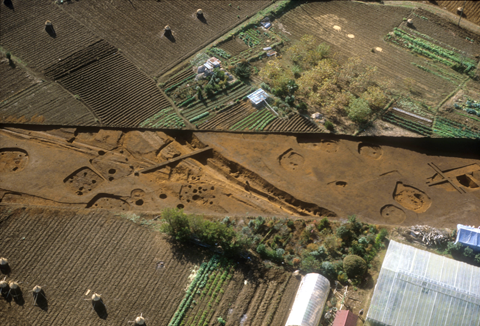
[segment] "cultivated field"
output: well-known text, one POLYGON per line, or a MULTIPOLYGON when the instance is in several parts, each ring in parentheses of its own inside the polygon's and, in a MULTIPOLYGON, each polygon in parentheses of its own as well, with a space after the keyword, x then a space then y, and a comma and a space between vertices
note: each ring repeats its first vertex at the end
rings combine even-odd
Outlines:
MULTIPOLYGON (((463 18, 464 18, 478 25, 480 24, 480 4, 476 1, 472 1, 466 0, 463 14, 463 18)), ((437 5, 441 8, 443 8, 453 13, 457 14, 457 10, 459 7, 463 7, 464 2, 460 1, 447 1, 440 0, 432 2, 437 5)))
POLYGON ((149 1, 127 2, 118 0, 99 3, 81 1, 59 7, 86 26, 96 34, 121 50, 130 61, 150 76, 158 76, 190 56, 203 46, 225 33, 230 29, 244 20, 247 16, 251 16, 272 2, 264 0, 247 2, 238 0, 226 2, 194 1, 149 1), (163 29, 166 25, 170 25, 173 31, 173 40, 163 37, 163 29), (195 18, 195 13, 200 7, 205 13, 205 23, 195 18))

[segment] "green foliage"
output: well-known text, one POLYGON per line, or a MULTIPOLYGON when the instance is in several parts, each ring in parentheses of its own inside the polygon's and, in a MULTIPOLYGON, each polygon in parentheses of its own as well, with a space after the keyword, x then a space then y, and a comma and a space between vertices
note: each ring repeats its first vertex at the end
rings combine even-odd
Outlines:
POLYGON ((224 50, 216 47, 212 47, 212 48, 208 50, 209 54, 210 54, 213 56, 218 56, 223 58, 228 59, 231 57, 231 54, 230 54, 224 50))
POLYGON ((11 58, 11 53, 9 52, 6 53, 6 57, 10 62, 11 58))
POLYGON ((465 246, 465 248, 463 254, 466 257, 473 257, 474 255, 473 249, 469 248, 471 247, 465 246))
POLYGON ((189 218, 181 209, 174 208, 168 209, 168 208, 162 211, 162 218, 167 222, 161 225, 161 231, 168 234, 176 239, 176 240, 184 242, 190 239, 192 234, 190 229, 189 218))
POLYGON ((349 229, 346 226, 342 225, 341 226, 337 228, 337 236, 343 240, 347 240, 351 237, 351 233, 349 229))
POLYGON ((327 120, 326 120, 324 124, 325 128, 330 131, 333 131, 334 129, 334 125, 331 121, 327 120))
POLYGON ((378 244, 382 243, 388 234, 388 232, 387 230, 383 228, 383 230, 382 228, 376 237, 375 242, 378 244))
POLYGON ((222 317, 218 317, 217 320, 220 325, 225 325, 226 323, 226 322, 222 317))
POLYGON ((349 119, 357 123, 365 123, 372 112, 370 108, 369 104, 367 100, 363 98, 356 98, 351 101, 349 105, 347 110, 349 119))
POLYGON ((331 227, 329 220, 325 217, 321 219, 321 220, 317 225, 317 229, 320 231, 331 227))
POLYGON ((335 279, 337 274, 336 273, 334 265, 331 262, 327 261, 323 261, 321 265, 320 272, 321 274, 330 279, 335 279))
POLYGON ((475 255, 475 259, 474 259, 476 263, 480 264, 480 254, 476 254, 478 255, 475 255))
POLYGON ((301 270, 307 272, 307 273, 312 272, 318 272, 321 268, 321 263, 313 256, 309 255, 305 257, 304 257, 301 262, 301 270))
POLYGON ((346 274, 351 278, 357 278, 361 277, 366 273, 367 269, 367 265, 364 259, 356 255, 348 255, 344 258, 343 263, 343 267, 346 274))
POLYGON ((246 61, 240 61, 235 67, 234 73, 240 78, 244 79, 248 79, 250 77, 251 73, 251 68, 250 64, 246 61))

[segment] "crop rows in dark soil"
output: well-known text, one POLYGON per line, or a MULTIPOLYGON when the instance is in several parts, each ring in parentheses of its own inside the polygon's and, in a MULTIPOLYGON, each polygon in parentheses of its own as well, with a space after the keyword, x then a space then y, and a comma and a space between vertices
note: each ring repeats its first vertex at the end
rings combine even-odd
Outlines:
POLYGON ((168 80, 162 88, 165 90, 170 88, 175 85, 190 77, 195 76, 195 72, 194 74, 193 69, 189 64, 189 66, 173 76, 168 80))
POLYGON ((146 128, 160 129, 167 128, 181 129, 185 126, 184 122, 180 116, 176 112, 173 108, 169 108, 163 109, 139 124, 139 127, 146 128))
POLYGON ((411 131, 424 136, 431 136, 432 132, 432 128, 430 123, 430 126, 425 125, 425 122, 423 121, 398 112, 392 113, 394 112, 390 111, 383 115, 382 120, 386 121, 411 131))
POLYGON ((0 74, 1 78, 0 89, 0 102, 20 92, 36 82, 29 76, 28 76, 27 72, 19 67, 13 67, 9 65, 7 61, 3 62, 0 62, 0 74))
POLYGON ((253 107, 246 102, 242 102, 237 103, 226 109, 218 113, 212 118, 207 120, 198 126, 201 130, 225 130, 229 128, 233 125, 246 117, 250 114, 256 111, 253 107))
POLYGON ((126 57, 150 76, 157 76, 171 67, 190 56, 200 48, 226 32, 234 26, 272 2, 266 0, 252 1, 245 2, 241 0, 223 1, 190 0, 176 1, 140 1, 134 2, 119 0, 111 1, 77 1, 60 7, 88 27, 95 33, 123 51, 126 57), (195 11, 200 8, 205 12, 206 24, 195 18, 195 11), (169 39, 163 36, 163 27, 169 24, 173 32, 173 38, 169 39))
POLYGON ((252 113, 246 117, 230 127, 229 129, 233 131, 241 131, 245 130, 256 131, 263 131, 266 126, 275 119, 276 119, 276 115, 271 112, 268 108, 264 108, 252 113))
POLYGON ((33 85, 0 103, 1 121, 15 123, 35 123, 61 125, 77 125, 81 126, 88 125, 93 126, 98 125, 94 115, 82 102, 76 99, 59 85, 55 83, 44 82, 33 85))
POLYGON ((111 216, 107 211, 42 210, 33 208, 12 210, 5 207, 0 209, 0 214, 9 217, 1 223, 0 228, 3 234, 15 235, 15 237, 1 237, 2 255, 9 257, 12 274, 7 277, 21 282, 20 286, 27 303, 23 307, 12 303, 6 316, 2 316, 3 325, 19 325, 9 321, 10 316, 19 317, 30 325, 88 325, 98 323, 99 317, 92 309, 90 298, 93 292, 100 293, 107 307, 108 322, 118 325, 125 324, 141 313, 152 323, 166 326, 183 296, 187 279, 194 262, 199 262, 203 257, 197 253, 197 258, 187 252, 181 254, 187 259, 176 259, 176 254, 168 243, 160 239, 148 229, 134 224, 127 220, 111 216), (36 284, 42 286, 48 299, 48 313, 31 304, 31 289, 36 284), (165 268, 156 269, 156 262, 161 260, 165 262, 165 268), (17 236, 21 235, 25 241, 18 241, 17 236))
MULTIPOLYGON (((466 19, 478 25, 480 24, 480 2, 476 1, 466 0, 465 5, 463 19, 466 19)), ((457 13, 457 8, 463 7, 465 1, 451 0, 446 1, 444 0, 438 0, 434 1, 431 1, 430 4, 437 4, 439 8, 445 8, 449 11, 455 14, 459 17, 457 13)))
POLYGON ((443 137, 450 138, 461 138, 480 139, 480 132, 478 128, 474 128, 467 126, 463 123, 446 118, 442 117, 437 117, 434 124, 433 129, 434 133, 443 137))
POLYGON ((80 97, 95 113, 100 118, 102 125, 113 126, 136 126, 161 110, 170 106, 168 100, 156 86, 154 82, 142 73, 122 55, 118 53, 114 53, 72 72, 59 80, 60 84, 72 93, 80 97))
POLYGON ((248 50, 249 48, 242 40, 235 38, 234 38, 220 44, 218 47, 224 50, 233 56, 233 57, 238 55, 242 52, 248 50))
POLYGON ((61 10, 51 1, 32 0, 28 1, 12 1, 14 9, 7 8, 3 3, 0 12, 0 23, 1 46, 7 51, 11 52, 25 62, 29 67, 40 71, 62 59, 67 57, 81 49, 99 40, 99 38, 92 33, 84 26, 76 21, 69 15, 61 10), (56 35, 50 36, 45 30, 45 20, 51 20, 56 35))
POLYGON ((264 131, 275 132, 320 132, 320 130, 316 124, 299 114, 297 114, 292 117, 287 119, 283 118, 276 118, 270 123, 265 127, 264 131))
POLYGON ((43 72, 45 76, 54 80, 57 80, 71 73, 88 65, 89 64, 109 56, 118 52, 118 50, 103 40, 99 40, 99 41, 85 48, 78 51, 66 58, 45 69, 43 72))
POLYGON ((212 114, 219 110, 220 110, 230 102, 244 97, 250 92, 250 87, 242 83, 237 83, 236 85, 230 86, 233 88, 228 88, 217 93, 214 97, 195 101, 191 103, 185 108, 181 112, 184 117, 188 120, 198 125, 202 123, 212 114), (201 115, 205 115, 201 117, 203 118, 196 119, 201 115))

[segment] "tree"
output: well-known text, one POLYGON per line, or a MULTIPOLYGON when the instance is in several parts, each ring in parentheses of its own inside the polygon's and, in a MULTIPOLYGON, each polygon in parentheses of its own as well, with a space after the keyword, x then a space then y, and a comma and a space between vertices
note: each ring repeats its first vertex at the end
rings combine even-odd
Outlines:
POLYGON ((251 68, 249 63, 244 59, 238 63, 235 68, 235 73, 238 77, 243 79, 247 79, 250 77, 251 73, 251 68))
POLYGON ((349 277, 352 278, 356 278, 361 277, 366 273, 367 269, 367 265, 364 259, 356 255, 348 255, 344 258, 343 262, 343 266, 344 270, 349 277))
POLYGON ((173 208, 171 209, 165 209, 162 213, 162 217, 165 222, 161 227, 161 231, 166 233, 173 237, 179 241, 186 241, 191 238, 191 234, 189 218, 183 211, 182 209, 173 208))
POLYGON ((366 121, 371 113, 371 110, 369 106, 368 101, 362 98, 356 98, 358 99, 354 99, 350 102, 347 112, 348 110, 348 117, 353 121, 357 123, 361 123, 366 122, 366 121))

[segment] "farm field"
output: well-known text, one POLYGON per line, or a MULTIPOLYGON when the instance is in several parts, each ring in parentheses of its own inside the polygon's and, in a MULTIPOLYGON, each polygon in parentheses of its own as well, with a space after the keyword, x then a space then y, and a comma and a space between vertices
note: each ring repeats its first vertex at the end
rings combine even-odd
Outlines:
POLYGON ((58 7, 89 28, 96 34, 121 50, 130 61, 151 77, 158 76, 195 53, 200 48, 223 34, 244 20, 247 16, 251 16, 271 3, 265 0, 245 2, 237 0, 227 2, 191 1, 141 1, 133 3, 117 0, 103 3, 89 2, 76 2, 69 5, 63 5, 58 7), (162 32, 165 25, 170 25, 173 31, 173 40, 163 37, 162 32), (195 18, 195 13, 200 7, 205 13, 205 23, 195 18))
MULTIPOLYGON (((475 1, 466 1, 464 10, 464 14, 463 18, 464 18, 478 25, 480 24, 480 4, 475 1)), ((462 7, 464 2, 460 3, 457 1, 448 1, 440 0, 435 2, 440 8, 444 8, 449 11, 453 13, 457 14, 457 8, 462 7)))

